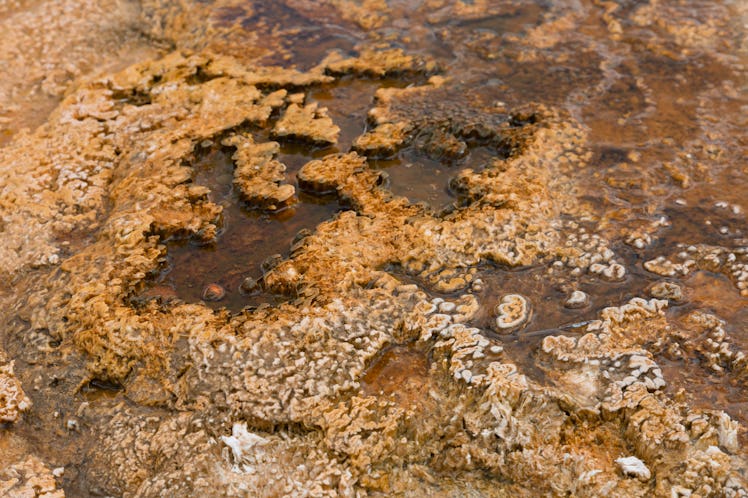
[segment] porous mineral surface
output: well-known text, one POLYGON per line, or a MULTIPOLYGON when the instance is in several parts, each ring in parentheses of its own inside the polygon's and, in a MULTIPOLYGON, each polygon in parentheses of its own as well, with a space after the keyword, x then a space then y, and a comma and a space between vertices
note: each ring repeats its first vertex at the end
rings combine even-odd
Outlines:
POLYGON ((46 1, 0 3, 0 236, 0 491, 5 496, 747 496, 748 290, 746 91, 748 9, 739 2, 461 2, 309 1, 164 3, 46 1))

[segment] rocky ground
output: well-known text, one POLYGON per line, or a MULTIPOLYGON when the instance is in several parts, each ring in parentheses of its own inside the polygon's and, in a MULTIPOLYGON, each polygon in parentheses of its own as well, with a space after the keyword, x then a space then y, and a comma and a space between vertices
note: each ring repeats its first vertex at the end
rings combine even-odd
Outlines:
POLYGON ((643 2, 379 1, 191 2, 21 1, 0 3, 0 234, 0 495, 9 496, 748 496, 748 360, 747 115, 748 10, 738 2, 643 2))

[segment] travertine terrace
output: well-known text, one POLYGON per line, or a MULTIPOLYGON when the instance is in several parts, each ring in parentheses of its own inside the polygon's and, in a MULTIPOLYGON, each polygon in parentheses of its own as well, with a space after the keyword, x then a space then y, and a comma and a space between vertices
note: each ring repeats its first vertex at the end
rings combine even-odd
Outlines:
POLYGON ((0 3, 0 320, 0 495, 13 497, 112 496, 748 496, 748 248, 747 9, 738 2, 650 2, 374 1, 191 2, 23 1, 0 3))

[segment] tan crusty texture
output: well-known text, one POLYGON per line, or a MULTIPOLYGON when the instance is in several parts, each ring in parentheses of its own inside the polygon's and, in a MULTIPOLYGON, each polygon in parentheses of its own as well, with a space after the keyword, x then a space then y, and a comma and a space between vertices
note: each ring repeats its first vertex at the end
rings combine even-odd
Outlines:
MULTIPOLYGON (((369 148, 359 141, 358 152, 329 154, 305 164, 298 173, 299 188, 309 194, 334 194, 346 209, 296 243, 290 257, 277 263, 264 277, 266 289, 293 298, 293 302, 232 315, 197 304, 152 300, 133 305, 131 299, 159 269, 166 251, 165 238, 177 234, 212 241, 221 222, 221 207, 208 200, 208 188, 192 183, 195 146, 209 139, 233 150, 237 185, 245 198, 260 205, 284 202, 276 146, 256 143, 251 127, 277 132, 287 113, 335 139, 320 110, 309 112, 277 89, 298 89, 331 81, 322 67, 309 73, 269 68, 252 69, 224 56, 175 53, 89 82, 67 96, 45 125, 1 150, 3 230, 8 241, 0 262, 6 279, 15 279, 25 292, 7 300, 15 317, 13 334, 43 329, 64 348, 84 353, 87 371, 80 384, 96 379, 123 386, 129 402, 113 406, 90 404, 80 417, 96 426, 84 473, 103 492, 118 495, 350 496, 367 492, 428 494, 477 492, 488 495, 549 494, 645 496, 673 489, 738 496, 745 484, 735 422, 721 412, 693 409, 665 395, 663 376, 644 344, 676 335, 665 313, 667 301, 637 299, 604 311, 573 337, 549 334, 538 353, 547 381, 542 385, 525 374, 517 357, 470 324, 482 308, 496 305, 474 291, 477 264, 485 261, 512 267, 583 254, 561 236, 562 219, 586 214, 574 201, 576 173, 586 166, 585 133, 570 117, 540 106, 505 111, 458 104, 429 110, 429 102, 455 101, 448 79, 436 78, 421 86, 380 91, 371 114, 374 135, 400 129, 399 141, 369 148), (451 182, 464 202, 444 214, 392 194, 364 153, 390 151, 413 143, 427 154, 440 142, 453 145, 476 134, 509 152, 479 170, 462 169, 451 182), (429 363, 407 379, 413 388, 398 393, 368 368, 393 344, 405 344, 429 363), (393 264, 420 285, 404 282, 383 269, 393 264), (422 288, 453 294, 433 299, 422 288)), ((695 317, 704 328, 720 327, 717 319, 695 317)), ((604 240, 587 250, 606 252, 604 240)), ((611 266, 612 255, 595 259, 611 266)))
POLYGON ((13 370, 14 362, 8 361, 6 355, 0 349, 0 423, 9 423, 16 422, 24 411, 27 411, 31 406, 31 402, 25 393, 21 384, 14 374, 13 370))
POLYGON ((65 492, 59 488, 56 482, 54 473, 37 458, 33 456, 29 456, 22 461, 14 462, 2 461, 2 469, 0 469, 0 492, 4 497, 13 498, 65 498, 65 492))
POLYGON ((166 2, 35 2, 0 2, 0 59, 7 73, 0 83, 0 493, 4 496, 192 496, 747 496, 745 427, 716 407, 740 405, 747 395, 748 361, 740 308, 748 291, 748 247, 742 234, 745 207, 736 194, 709 207, 696 194, 712 175, 722 182, 746 175, 735 130, 743 130, 736 59, 745 61, 744 6, 731 11, 717 2, 553 3, 427 0, 416 4, 378 0, 166 2), (296 237, 285 256, 273 257, 252 287, 277 303, 231 312, 169 297, 157 283, 180 241, 221 250, 235 200, 246 205, 244 215, 273 220, 310 201, 339 205, 337 213, 296 237), (454 202, 446 208, 404 198, 395 178, 381 164, 408 160, 447 169, 445 184, 454 202), (684 244, 704 228, 667 232, 689 202, 708 212, 718 236, 684 244), (233 171, 224 176, 231 196, 221 197, 200 165, 208 149, 232 159, 233 171), (540 87, 544 104, 528 103, 540 87), (715 384, 715 400, 699 390, 715 384), (360 118, 361 132, 351 134, 351 122, 360 118))

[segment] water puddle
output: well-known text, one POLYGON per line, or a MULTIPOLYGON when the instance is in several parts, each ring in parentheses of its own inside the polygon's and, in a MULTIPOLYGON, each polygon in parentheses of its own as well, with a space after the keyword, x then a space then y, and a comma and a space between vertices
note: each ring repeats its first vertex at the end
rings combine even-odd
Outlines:
POLYGON ((283 296, 275 296, 264 293, 261 288, 242 284, 249 278, 260 281, 263 275, 263 262, 275 255, 288 257, 293 240, 301 229, 312 230, 321 222, 331 217, 338 208, 335 204, 318 204, 304 202, 278 213, 271 214, 248 211, 236 205, 224 210, 224 229, 215 244, 208 246, 196 246, 187 241, 174 241, 168 244, 168 269, 158 283, 173 288, 177 297, 189 302, 196 302, 202 300, 209 285, 217 285, 223 288, 226 297, 215 301, 207 300, 206 304, 214 308, 225 307, 235 312, 245 307, 267 302, 273 305, 287 298, 283 296))
POLYGON ((396 195, 405 197, 412 203, 426 203, 437 213, 459 202, 459 195, 450 188, 450 182, 460 170, 468 167, 476 171, 482 170, 495 159, 506 159, 506 154, 502 150, 471 140, 465 140, 466 149, 464 156, 458 158, 434 157, 425 152, 417 142, 400 150, 393 157, 384 159, 378 158, 369 159, 371 168, 385 171, 388 175, 387 188, 396 195))
MULTIPOLYGON (((238 199, 232 185, 234 167, 230 151, 215 149, 200 154, 194 165, 195 174, 194 183, 211 188, 210 199, 224 207, 221 229, 215 243, 208 245, 197 245, 193 241, 175 238, 167 241, 167 261, 164 269, 140 298, 178 298, 186 302, 203 302, 214 309, 225 308, 235 312, 249 306, 257 306, 264 303, 274 305, 289 298, 266 293, 262 288, 263 266, 269 258, 287 257, 294 240, 301 230, 314 230, 318 224, 332 217, 341 208, 333 201, 299 193, 299 202, 280 211, 271 213, 250 209, 238 199)), ((286 179, 294 185, 296 172, 310 157, 302 155, 292 146, 286 146, 277 157, 288 166, 286 179)))
POLYGON ((449 181, 457 173, 458 169, 429 158, 409 147, 399 152, 396 158, 370 160, 371 166, 375 169, 383 169, 388 175, 387 188, 396 195, 406 197, 412 203, 424 202, 437 211, 453 203, 455 199, 449 189, 449 181))
MULTIPOLYGON (((262 280, 268 260, 289 257, 291 244, 301 231, 313 231, 318 224, 330 218, 341 208, 334 199, 307 194, 296 188, 299 202, 277 212, 265 212, 246 205, 238 198, 232 183, 234 166, 231 157, 232 151, 207 142, 197 147, 193 183, 210 188, 210 200, 223 206, 222 227, 214 244, 200 245, 191 240, 173 238, 167 241, 167 257, 164 269, 137 299, 180 299, 186 302, 202 302, 215 309, 226 308, 234 312, 264 303, 274 305, 294 296, 271 295, 262 289, 262 280)), ((408 85, 408 81, 392 79, 364 79, 345 78, 333 84, 322 85, 307 91, 307 102, 316 102, 327 108, 330 115, 342 131, 336 146, 314 146, 300 141, 279 140, 280 150, 276 158, 286 166, 286 182, 297 186, 296 174, 306 162, 333 153, 349 150, 355 138, 366 131, 368 111, 373 105, 377 88, 408 85)), ((373 168, 387 167, 390 178, 389 187, 397 194, 408 196, 414 202, 423 201, 440 208, 454 201, 448 189, 449 178, 457 171, 451 166, 429 158, 409 147, 391 161, 371 161, 373 168)), ((270 141, 271 123, 267 128, 250 130, 256 142, 270 141)), ((489 160, 490 154, 485 147, 472 147, 474 161, 489 160)))
POLYGON ((328 113, 335 123, 341 130, 335 151, 348 152, 354 140, 366 131, 368 110, 373 107, 375 93, 380 88, 407 86, 408 82, 404 80, 358 78, 346 77, 331 84, 322 85, 309 90, 307 102, 315 102, 328 109, 328 113))

